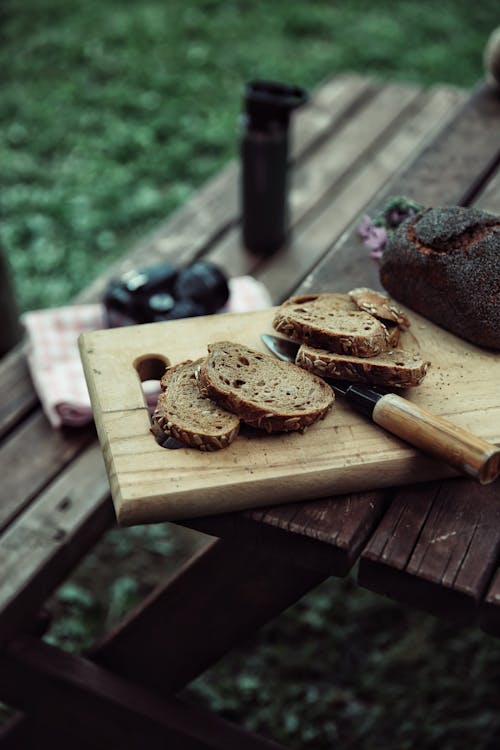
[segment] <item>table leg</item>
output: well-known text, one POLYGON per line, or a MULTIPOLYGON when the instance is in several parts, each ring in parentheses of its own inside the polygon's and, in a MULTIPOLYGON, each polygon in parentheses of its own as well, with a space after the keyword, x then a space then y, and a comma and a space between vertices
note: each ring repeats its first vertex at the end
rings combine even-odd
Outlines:
POLYGON ((236 645, 296 601, 326 578, 326 574, 300 567, 296 564, 271 558, 262 550, 236 546, 223 540, 216 540, 199 553, 173 578, 157 589, 149 599, 91 653, 90 658, 113 672, 164 694, 177 692, 236 645))
POLYGON ((6 743, 11 742, 10 747, 23 748, 71 747, 77 750, 107 750, 118 747, 134 750, 164 750, 169 747, 191 750, 279 750, 281 746, 271 741, 245 731, 205 710, 194 707, 174 697, 160 697, 145 689, 123 679, 81 657, 66 653, 31 636, 20 636, 8 644, 0 653, 0 684, 2 695, 13 705, 19 706, 26 714, 24 724, 19 726, 16 734, 5 735, 6 743), (11 745, 16 738, 21 744, 11 745))

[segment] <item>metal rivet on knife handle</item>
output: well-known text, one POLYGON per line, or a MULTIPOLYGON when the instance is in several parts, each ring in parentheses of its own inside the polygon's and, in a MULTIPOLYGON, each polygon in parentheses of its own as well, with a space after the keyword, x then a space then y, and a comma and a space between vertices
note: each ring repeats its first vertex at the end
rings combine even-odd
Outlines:
POLYGON ((446 420, 394 394, 387 394, 378 401, 374 408, 372 418, 376 423, 415 446, 439 458, 459 471, 475 478, 483 485, 495 480, 500 470, 500 448, 446 420))

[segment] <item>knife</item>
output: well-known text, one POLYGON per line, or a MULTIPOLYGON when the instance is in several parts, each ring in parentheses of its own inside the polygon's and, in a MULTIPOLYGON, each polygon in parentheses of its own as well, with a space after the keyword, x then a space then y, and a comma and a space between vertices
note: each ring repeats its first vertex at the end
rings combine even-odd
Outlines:
MULTIPOLYGON (((478 480, 483 485, 495 480, 500 470, 500 448, 392 392, 380 392, 365 385, 329 378, 324 378, 335 392, 343 396, 363 414, 388 431, 423 451, 433 455, 459 471, 478 480)), ((300 345, 293 341, 263 333, 261 338, 266 347, 278 358, 284 361, 295 362, 295 358, 300 345)))

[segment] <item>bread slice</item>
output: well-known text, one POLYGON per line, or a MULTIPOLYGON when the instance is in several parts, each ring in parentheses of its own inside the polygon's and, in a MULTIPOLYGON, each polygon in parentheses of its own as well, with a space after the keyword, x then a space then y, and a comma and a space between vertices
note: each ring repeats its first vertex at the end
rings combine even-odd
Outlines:
POLYGON ((281 308, 305 303, 316 308, 331 310, 352 311, 364 311, 381 320, 387 331, 388 341, 388 348, 395 347, 399 344, 400 331, 410 326, 410 321, 395 303, 383 294, 367 288, 358 288, 346 294, 336 293, 325 293, 296 295, 283 302, 281 308))
POLYGON ((168 368, 160 382, 163 389, 159 396, 157 405, 152 418, 153 422, 152 433, 158 435, 158 428, 165 434, 178 440, 188 446, 204 451, 214 451, 228 446, 238 435, 240 424, 238 417, 226 411, 200 394, 197 381, 198 370, 203 360, 193 362, 189 360, 168 368))
POLYGON ((208 346, 208 358, 201 364, 198 382, 201 394, 215 401, 222 407, 238 415, 240 419, 250 426, 270 432, 302 430, 325 416, 335 400, 333 391, 323 380, 291 363, 284 362, 240 344, 228 341, 219 341, 208 346))
POLYGON ((334 309, 348 311, 355 311, 360 309, 348 294, 334 293, 318 293, 314 294, 310 294, 296 295, 289 298, 282 303, 281 308, 285 307, 308 304, 308 306, 317 307, 323 309, 334 309))
POLYGON ((385 322, 389 322, 405 329, 411 327, 411 322, 408 317, 400 307, 392 300, 388 296, 376 291, 365 287, 352 289, 348 294, 352 301, 362 310, 369 313, 385 322))
POLYGON ((322 377, 327 377, 384 386, 405 388, 419 385, 425 376, 430 363, 425 361, 417 354, 401 349, 393 349, 372 357, 358 357, 333 353, 327 350, 315 348, 303 344, 297 353, 296 364, 308 371, 322 377))
POLYGON ((306 301, 288 301, 279 307, 273 319, 273 328, 293 340, 339 353, 347 353, 361 357, 373 356, 390 349, 394 342, 383 323, 368 313, 360 310, 348 295, 306 295, 306 301))

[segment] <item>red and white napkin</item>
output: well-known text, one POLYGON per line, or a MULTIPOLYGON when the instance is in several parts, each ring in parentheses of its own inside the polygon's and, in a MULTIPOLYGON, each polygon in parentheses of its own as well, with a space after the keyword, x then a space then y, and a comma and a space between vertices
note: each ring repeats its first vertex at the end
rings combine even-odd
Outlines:
MULTIPOLYGON (((28 312, 23 315, 22 320, 26 330, 26 354, 33 383, 47 417, 53 427, 58 428, 63 425, 80 426, 90 423, 93 418, 91 406, 77 342, 80 333, 107 328, 104 304, 88 304, 28 312)), ((242 312, 263 309, 272 304, 268 291, 260 282, 249 276, 241 276, 229 280, 230 296, 228 302, 221 312, 242 312)), ((158 384, 149 389, 145 389, 149 402, 154 406, 158 392, 158 384)))

